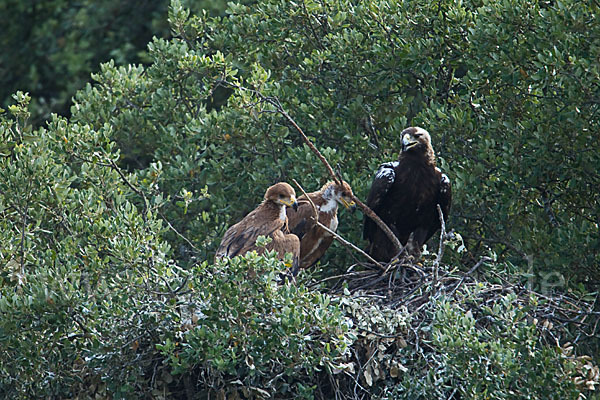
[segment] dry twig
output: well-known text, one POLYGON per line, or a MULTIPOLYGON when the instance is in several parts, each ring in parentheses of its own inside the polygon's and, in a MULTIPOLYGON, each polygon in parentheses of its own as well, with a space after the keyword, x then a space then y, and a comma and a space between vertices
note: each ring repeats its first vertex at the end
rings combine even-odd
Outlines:
POLYGON ((383 267, 375 260, 365 252, 361 249, 345 239, 335 232, 330 229, 324 225, 319 221, 319 212, 316 206, 312 200, 308 195, 301 185, 294 179, 291 179, 302 192, 311 204, 313 211, 313 218, 316 224, 330 234, 337 240, 344 245, 358 252, 368 259, 371 262, 383 269, 383 267))
MULTIPOLYGON (((341 184, 341 178, 336 174, 331 166, 325 158, 310 140, 290 115, 286 111, 281 104, 278 98, 263 95, 260 91, 248 88, 226 81, 220 82, 227 86, 241 90, 248 91, 258 97, 261 101, 272 105, 294 128, 300 135, 302 139, 323 164, 331 177, 337 184, 341 184)), ((365 215, 372 219, 385 233, 393 244, 398 252, 402 251, 403 247, 398 239, 387 225, 366 205, 353 194, 352 199, 365 215)), ((380 265, 377 261, 375 265, 380 265)))
POLYGON ((440 238, 437 256, 434 262, 433 271, 433 277, 432 288, 434 291, 438 283, 439 275, 439 266, 443 255, 444 249, 444 240, 446 232, 444 217, 442 210, 439 204, 437 204, 437 209, 441 228, 440 229, 440 238))

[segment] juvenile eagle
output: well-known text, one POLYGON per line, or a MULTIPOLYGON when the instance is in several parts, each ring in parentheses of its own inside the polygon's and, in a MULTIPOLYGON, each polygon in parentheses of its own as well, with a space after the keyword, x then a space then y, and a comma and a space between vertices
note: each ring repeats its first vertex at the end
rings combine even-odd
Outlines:
MULTIPOLYGON (((290 232, 297 235, 300 240, 300 268, 306 268, 312 266, 321 258, 333 241, 333 235, 317 225, 313 218, 314 212, 310 202, 303 194, 298 200, 298 210, 287 209, 290 232)), ((335 232, 338 225, 337 211, 339 203, 353 211, 356 207, 352 198, 352 190, 348 183, 344 182, 340 184, 330 181, 323 186, 318 192, 307 193, 317 208, 319 222, 335 232)))
POLYGON ((256 247, 256 239, 261 235, 272 238, 271 242, 266 246, 266 250, 276 250, 279 258, 283 260, 285 253, 291 253, 293 257, 292 271, 297 271, 299 263, 300 247, 300 242, 297 236, 289 233, 287 225, 286 207, 298 208, 294 190, 288 183, 280 182, 267 189, 262 203, 239 222, 229 228, 226 232, 216 253, 216 258, 231 257, 244 254, 254 249, 261 255, 265 249, 256 247))
MULTIPOLYGON (((387 224, 403 245, 407 245, 410 235, 414 234, 407 248, 408 253, 414 256, 420 256, 422 246, 440 227, 437 203, 441 208, 446 222, 451 204, 451 185, 447 176, 436 167, 434 154, 429 133, 424 129, 417 127, 409 127, 402 132, 402 150, 397 161, 384 163, 379 168, 373 180, 367 200, 367 205, 387 224)), ((381 229, 369 218, 365 216, 363 227, 363 237, 370 242, 367 251, 377 261, 389 262, 397 253, 392 243, 381 229)))

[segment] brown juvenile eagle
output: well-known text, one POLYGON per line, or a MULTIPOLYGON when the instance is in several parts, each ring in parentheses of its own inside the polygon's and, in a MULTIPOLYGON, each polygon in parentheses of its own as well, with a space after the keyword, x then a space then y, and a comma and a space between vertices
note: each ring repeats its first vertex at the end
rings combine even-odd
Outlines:
MULTIPOLYGON (((303 194, 298 200, 298 210, 287 210, 290 232, 297 235, 300 240, 300 268, 306 268, 312 266, 321 258, 333 241, 333 235, 317 225, 313 218, 314 212, 310 202, 303 194)), ((340 184, 330 181, 323 186, 318 192, 307 193, 317 208, 319 222, 335 232, 338 225, 337 211, 339 203, 352 210, 356 207, 352 198, 352 189, 345 181, 340 184)))
POLYGON ((293 257, 292 271, 297 271, 299 263, 300 242, 297 236, 289 233, 287 226, 286 206, 296 208, 297 204, 294 190, 288 183, 280 182, 267 189, 262 203, 239 222, 229 228, 226 232, 216 253, 216 258, 231 257, 244 254, 254 249, 261 255, 266 248, 257 248, 256 243, 258 236, 262 235, 273 239, 266 247, 267 250, 275 250, 278 254, 279 259, 283 259, 286 253, 291 253, 293 257))
MULTIPOLYGON (((412 239, 407 248, 408 254, 415 256, 420 256, 422 246, 440 227, 439 215, 437 209, 437 203, 441 208, 446 222, 451 204, 451 185, 447 176, 436 167, 434 154, 429 133, 424 129, 417 127, 410 127, 401 132, 402 150, 397 161, 385 163, 380 166, 373 180, 367 200, 367 205, 387 224, 403 245, 407 244, 412 233, 412 239)), ((397 255, 394 246, 382 230, 369 218, 365 216, 362 236, 370 242, 367 251, 375 260, 387 262, 397 255)))

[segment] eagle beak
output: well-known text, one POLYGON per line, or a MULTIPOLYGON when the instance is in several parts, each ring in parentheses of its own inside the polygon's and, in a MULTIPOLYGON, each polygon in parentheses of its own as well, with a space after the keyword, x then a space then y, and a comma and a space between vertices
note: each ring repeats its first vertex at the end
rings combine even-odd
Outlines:
POLYGON ((293 208, 296 212, 298 208, 298 204, 295 198, 295 197, 292 196, 289 200, 290 201, 283 200, 285 199, 280 199, 280 202, 289 207, 293 207, 293 208))
POLYGON ((417 145, 418 145, 419 142, 418 141, 413 139, 409 134, 405 134, 402 140, 402 150, 403 152, 417 145))
POLYGON ((353 213, 356 209, 356 205, 354 201, 352 200, 347 201, 346 199, 342 198, 341 197, 341 201, 343 205, 353 213))

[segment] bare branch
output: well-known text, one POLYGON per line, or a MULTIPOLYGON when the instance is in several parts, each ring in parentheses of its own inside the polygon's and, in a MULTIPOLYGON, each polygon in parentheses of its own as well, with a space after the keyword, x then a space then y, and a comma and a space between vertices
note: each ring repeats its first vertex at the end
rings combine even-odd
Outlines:
POLYGON ((446 233, 444 217, 442 210, 439 204, 436 204, 441 228, 440 229, 440 238, 437 256, 433 266, 433 274, 432 289, 435 290, 439 277, 439 266, 443 255, 444 249, 444 240, 446 233))
MULTIPOLYGON (((336 174, 331 166, 325 158, 310 140, 289 114, 285 110, 277 97, 268 97, 256 90, 246 88, 236 84, 231 83, 227 81, 222 81, 223 84, 241 90, 248 91, 252 93, 264 102, 271 104, 296 130, 313 153, 318 157, 325 167, 330 176, 337 184, 341 184, 341 178, 336 174)), ((397 253, 401 252, 403 247, 398 239, 388 226, 366 205, 353 194, 352 199, 363 212, 377 224, 379 228, 383 230, 387 236, 394 245, 397 253)))
MULTIPOLYGON (((332 179, 338 184, 341 184, 341 174, 336 174, 331 166, 325 158, 286 111, 283 108, 278 99, 265 98, 270 104, 274 105, 277 109, 299 133, 304 141, 320 160, 323 163, 332 179)), ((373 220, 383 230, 394 245, 397 251, 401 252, 403 248, 398 239, 387 225, 372 210, 353 194, 352 193, 352 198, 356 204, 360 207, 364 214, 373 220)))
POLYGON ((341 184, 341 182, 338 178, 331 166, 325 158, 309 139, 303 131, 296 123, 293 119, 285 110, 277 98, 266 97, 261 94, 256 92, 259 97, 260 97, 270 104, 274 106, 277 110, 297 131, 299 133, 303 140, 315 154, 325 166, 329 174, 332 178, 337 184, 341 184))
POLYGON ((291 179, 307 198, 311 205, 314 213, 313 218, 317 225, 332 235, 337 240, 344 245, 360 253, 371 262, 383 270, 384 268, 380 263, 375 260, 360 248, 345 239, 335 232, 330 229, 326 226, 320 223, 318 216, 318 211, 315 204, 305 191, 301 185, 294 179, 291 179))
POLYGON ((490 257, 484 256, 475 264, 475 266, 470 269, 461 279, 450 292, 448 295, 449 297, 453 295, 459 287, 463 284, 467 277, 471 275, 474 272, 485 262, 493 260, 490 257))
POLYGON ((365 215, 372 219, 378 226, 378 227, 384 231, 387 236, 394 245, 398 254, 403 251, 403 247, 399 240, 396 236, 387 225, 379 217, 379 216, 353 194, 352 193, 352 198, 354 201, 361 209, 365 215))
POLYGON ((193 249, 198 253, 201 253, 201 250, 196 247, 189 239, 178 231, 169 221, 164 215, 162 212, 158 211, 158 212, 162 219, 166 222, 168 226, 176 235, 182 239, 193 249))

